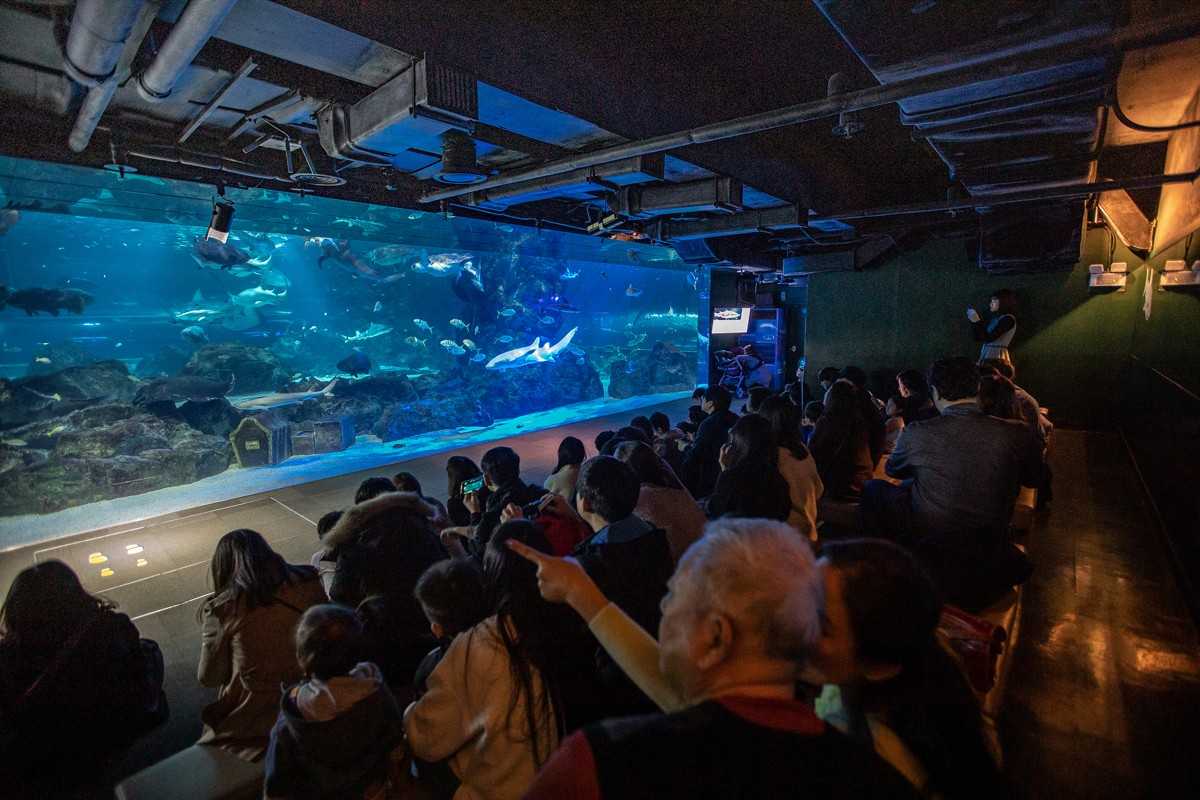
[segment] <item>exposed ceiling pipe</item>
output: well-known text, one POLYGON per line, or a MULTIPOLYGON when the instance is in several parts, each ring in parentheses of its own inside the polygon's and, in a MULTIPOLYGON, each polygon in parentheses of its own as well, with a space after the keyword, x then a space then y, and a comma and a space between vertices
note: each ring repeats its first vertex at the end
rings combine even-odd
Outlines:
POLYGON ((140 96, 148 102, 160 102, 168 97, 184 71, 190 66, 195 57, 216 31, 238 0, 190 0, 151 65, 138 76, 137 89, 140 96))
POLYGON ((1003 76, 1014 71, 1025 72, 1033 69, 1139 49, 1200 34, 1200 10, 1131 25, 1112 31, 1094 33, 1076 41, 1066 48, 1057 40, 1013 54, 1010 50, 988 56, 981 56, 966 67, 955 67, 908 79, 690 129, 608 147, 496 176, 472 187, 455 187, 432 192, 419 198, 424 203, 441 201, 468 193, 551 176, 572 170, 597 166, 616 160, 666 151, 765 131, 838 115, 846 112, 863 110, 1003 76))
POLYGON ((18 99, 31 107, 44 108, 59 116, 66 114, 74 97, 76 89, 75 84, 60 72, 38 68, 21 63, 4 60, 0 62, 0 95, 18 99))
POLYGON ((74 125, 68 137, 68 146, 74 152, 83 152, 88 146, 95 130, 119 86, 129 77, 131 65, 141 47, 142 42, 160 9, 160 0, 141 1, 135 20, 119 53, 119 58, 113 73, 102 83, 90 88, 80 108, 74 125))
POLYGON ((145 0, 79 0, 72 18, 64 55, 64 69, 71 78, 85 87, 97 87, 112 77, 126 41, 133 29, 145 0))
POLYGON ((161 147, 148 145, 128 150, 128 156, 198 168, 262 180, 267 180, 292 184, 291 178, 265 173, 257 170, 253 165, 220 156, 188 151, 173 147, 161 147))
POLYGON ((809 224, 909 215, 942 213, 1050 200, 1082 197, 1099 192, 1152 188, 1168 184, 1193 182, 1200 179, 1200 169, 1192 172, 1145 176, 1117 181, 1109 180, 1081 183, 1065 183, 1057 182, 1027 186, 1024 190, 992 195, 975 195, 960 200, 882 207, 829 214, 810 218, 809 224))

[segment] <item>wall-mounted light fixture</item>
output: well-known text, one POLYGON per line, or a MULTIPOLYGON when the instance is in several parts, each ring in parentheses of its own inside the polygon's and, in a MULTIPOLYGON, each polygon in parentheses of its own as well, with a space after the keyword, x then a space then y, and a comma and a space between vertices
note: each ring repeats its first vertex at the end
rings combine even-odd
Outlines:
POLYGON ((1184 259, 1173 259, 1165 262, 1159 286, 1159 291, 1164 291, 1168 288, 1200 287, 1200 259, 1195 260, 1189 269, 1184 259))
POLYGON ((1099 290, 1115 290, 1119 292, 1125 292, 1128 269, 1128 262, 1114 262, 1106 268, 1104 264, 1097 263, 1089 265, 1089 288, 1099 290))

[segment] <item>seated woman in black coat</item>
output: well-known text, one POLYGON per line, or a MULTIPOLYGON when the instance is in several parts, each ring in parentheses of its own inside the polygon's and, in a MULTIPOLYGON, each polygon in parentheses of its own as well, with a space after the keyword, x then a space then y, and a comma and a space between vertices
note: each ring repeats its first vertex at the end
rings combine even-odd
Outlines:
POLYGON ((754 414, 739 418, 730 430, 728 443, 722 447, 720 454, 721 471, 714 490, 705 503, 706 514, 711 520, 723 516, 773 519, 786 521, 791 511, 791 501, 787 482, 778 469, 778 451, 769 421, 754 414))
POLYGON ((872 477, 874 466, 869 443, 869 433, 861 413, 855 387, 848 382, 840 380, 832 385, 826 396, 825 410, 817 421, 808 444, 811 453, 815 459, 825 490, 825 497, 837 500, 856 500, 861 494, 863 486, 872 477))
POLYGON ((88 595, 71 569, 60 561, 49 561, 25 569, 17 575, 0 610, 0 747, 3 778, 53 780, 61 786, 83 779, 95 780, 95 771, 105 758, 165 717, 165 700, 161 697, 162 663, 152 650, 144 651, 139 633, 127 615, 115 612, 110 601, 88 595))

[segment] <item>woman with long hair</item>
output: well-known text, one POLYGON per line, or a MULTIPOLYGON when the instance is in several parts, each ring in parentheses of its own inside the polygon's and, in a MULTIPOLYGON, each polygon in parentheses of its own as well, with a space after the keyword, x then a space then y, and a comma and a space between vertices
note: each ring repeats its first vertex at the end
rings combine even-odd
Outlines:
POLYGON ((817 704, 819 715, 853 737, 869 743, 926 795, 947 798, 1004 797, 1004 783, 985 732, 979 704, 955 656, 936 637, 941 605, 934 585, 913 556, 895 544, 875 538, 832 542, 823 547, 821 561, 825 574, 825 632, 813 665, 827 686, 817 704))
POLYGON ((567 499, 570 504, 574 502, 575 487, 578 477, 580 466, 586 458, 586 452, 583 442, 576 437, 568 436, 563 439, 558 448, 557 464, 544 483, 544 488, 567 499))
POLYGON ((757 415, 748 415, 739 418, 729 431, 728 441, 720 451, 720 464, 722 469, 713 492, 706 501, 705 512, 710 520, 725 516, 763 518, 783 521, 788 518, 792 508, 788 483, 779 470, 778 450, 770 424, 765 418, 757 415))
POLYGON ((90 776, 84 773, 101 758, 146 728, 161 693, 161 663, 150 664, 137 630, 127 615, 115 611, 112 602, 88 594, 73 571, 61 561, 53 560, 31 566, 17 574, 0 609, 0 748, 4 753, 1 775, 53 778, 63 783, 90 776))
POLYGON ((292 634, 298 619, 309 607, 326 601, 325 592, 314 567, 288 564, 257 532, 240 528, 224 535, 218 542, 211 561, 210 578, 213 592, 201 607, 202 637, 197 680, 204 686, 218 688, 217 700, 202 710, 204 729, 199 743, 217 745, 248 761, 262 757, 279 710, 280 686, 295 684, 302 676, 296 662, 292 634))
POLYGON ((454 639, 440 663, 429 676, 427 692, 404 713, 409 746, 416 757, 427 762, 447 761, 460 785, 455 798, 514 798, 521 797, 564 733, 563 711, 558 700, 558 675, 565 669, 561 651, 565 614, 539 595, 536 566, 510 550, 506 542, 516 540, 543 553, 549 553, 549 544, 534 522, 514 519, 501 525, 490 540, 482 563, 493 615, 454 639))
POLYGON ((789 400, 782 396, 773 396, 764 400, 758 414, 768 421, 777 451, 778 469, 788 484, 791 507, 787 522, 811 540, 816 540, 817 505, 825 490, 815 460, 802 440, 800 410, 789 400))
POLYGON ((826 497, 837 500, 857 500, 866 482, 871 479, 874 468, 867 427, 862 415, 856 389, 849 381, 839 380, 831 386, 826 395, 824 410, 817 421, 808 444, 823 483, 826 497))
MULTIPOLYGON (((447 460, 446 469, 448 484, 446 506, 451 525, 460 527, 470 525, 471 521, 471 513, 464 504, 462 486, 464 482, 482 475, 481 469, 470 458, 463 456, 452 456, 447 460)), ((487 498, 490 493, 485 482, 477 493, 482 508, 486 503, 487 498)))
POLYGON ((700 538, 707 520, 704 512, 676 475, 672 468, 647 444, 631 441, 622 443, 615 451, 614 456, 629 465, 638 477, 640 488, 635 515, 665 532, 673 562, 677 561, 690 544, 700 538))

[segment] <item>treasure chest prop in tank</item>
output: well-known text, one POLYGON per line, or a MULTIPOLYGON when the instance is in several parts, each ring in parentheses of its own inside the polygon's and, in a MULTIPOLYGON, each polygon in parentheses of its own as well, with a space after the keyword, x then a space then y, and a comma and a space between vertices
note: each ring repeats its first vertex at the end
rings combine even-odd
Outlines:
POLYGON ((355 441, 355 426, 352 418, 347 416, 308 421, 293 424, 291 428, 291 451, 293 455, 309 455, 340 451, 349 448, 355 441))
POLYGON ((278 464, 291 455, 291 440, 288 422, 267 415, 257 415, 244 418, 230 435, 230 438, 239 467, 251 467, 278 464))

